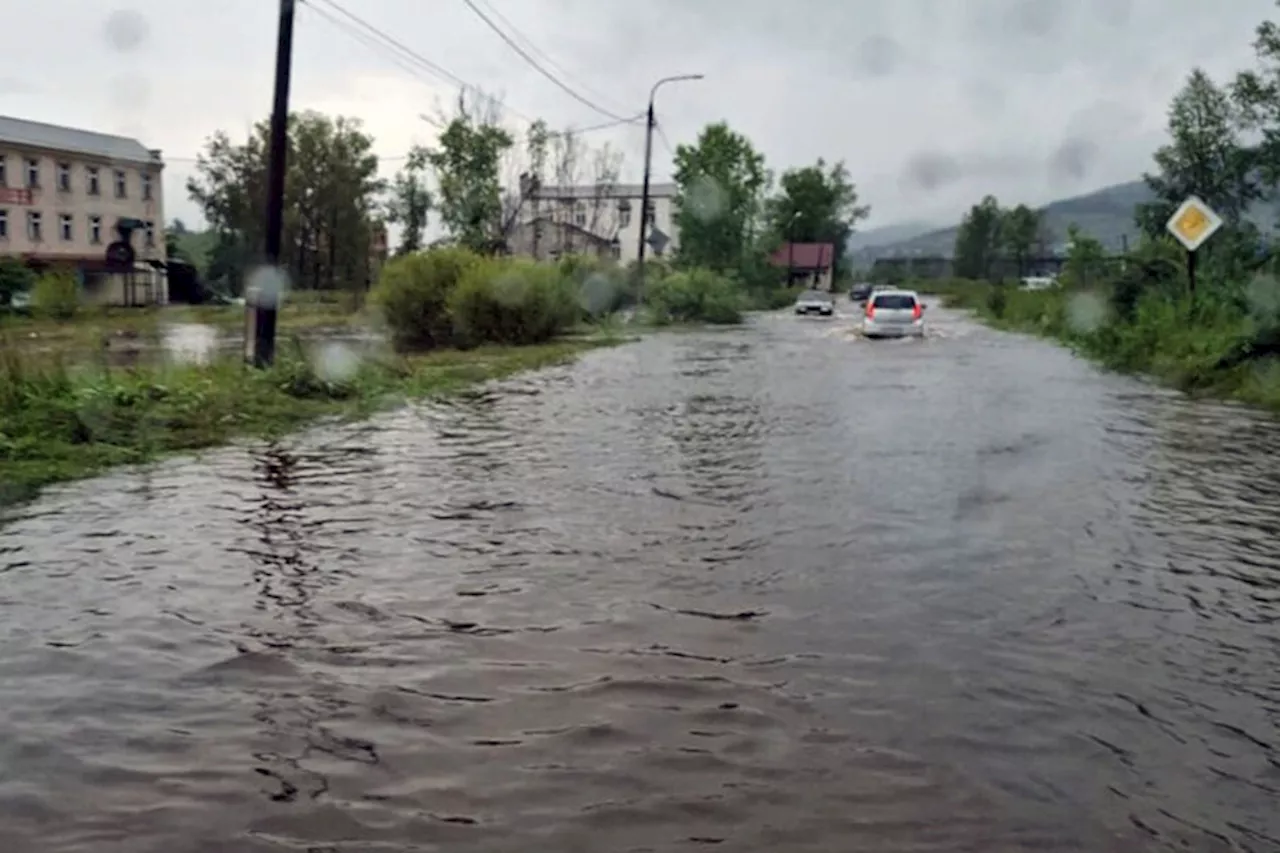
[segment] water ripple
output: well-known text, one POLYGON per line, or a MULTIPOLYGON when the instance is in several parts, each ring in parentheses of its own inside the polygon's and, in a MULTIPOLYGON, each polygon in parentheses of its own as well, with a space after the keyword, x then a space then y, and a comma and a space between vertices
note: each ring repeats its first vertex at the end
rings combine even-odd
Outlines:
POLYGON ((1280 427, 1237 406, 1201 403, 1097 371, 1043 342, 992 333, 939 310, 931 340, 879 347, 845 334, 849 317, 821 325, 770 314, 735 332, 666 334, 436 404, 407 407, 360 426, 329 426, 278 444, 248 444, 52 490, 0 529, 0 848, 33 853, 102 851, 648 850, 1121 851, 1280 849, 1280 679, 1278 675, 1280 427))

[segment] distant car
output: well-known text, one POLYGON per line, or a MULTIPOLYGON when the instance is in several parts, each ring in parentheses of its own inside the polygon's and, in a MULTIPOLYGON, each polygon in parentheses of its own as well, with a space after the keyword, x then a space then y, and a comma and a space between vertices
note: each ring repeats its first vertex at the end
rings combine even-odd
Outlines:
POLYGON ((895 290, 877 290, 869 297, 862 329, 864 336, 871 338, 899 337, 923 337, 925 333, 924 311, 926 307, 915 291, 895 290))
POLYGON ((1056 277, 1044 276, 1032 276, 1030 277, 1023 277, 1020 281, 1020 289, 1028 291, 1037 291, 1051 289, 1057 286, 1058 283, 1056 277))
POLYGON ((796 314, 801 315, 817 314, 821 316, 832 316, 834 312, 834 304, 831 294, 820 291, 805 291, 796 301, 794 310, 796 314))
POLYGON ((873 291, 874 287, 873 283, 858 283, 853 286, 850 293, 851 300, 857 302, 866 302, 873 291))

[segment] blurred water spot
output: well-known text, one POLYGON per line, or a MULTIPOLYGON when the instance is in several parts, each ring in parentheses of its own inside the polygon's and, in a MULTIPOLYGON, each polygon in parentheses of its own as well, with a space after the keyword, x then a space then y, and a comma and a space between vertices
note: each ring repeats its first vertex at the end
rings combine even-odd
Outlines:
POLYGON ((1081 334, 1093 333, 1105 322, 1108 310, 1106 301, 1098 294, 1091 292, 1080 292, 1074 294, 1068 299, 1066 315, 1067 323, 1072 330, 1081 334))
POLYGON ((122 53, 132 52, 144 44, 149 34, 149 26, 145 18, 137 11, 130 9, 117 9, 107 16, 104 29, 109 46, 122 53))
POLYGON ((219 333, 216 328, 205 324, 189 323, 177 323, 165 327, 162 334, 162 348, 171 360, 184 363, 207 364, 212 358, 218 347, 219 333))
POLYGON ((727 194, 715 179, 709 176, 700 176, 691 185, 686 198, 685 205, 695 217, 705 222, 712 221, 721 217, 724 213, 728 203, 727 194))
POLYGON ((352 378, 358 370, 361 362, 361 356, 349 346, 341 342, 332 341, 324 343, 316 347, 312 354, 312 366, 318 376, 326 381, 333 382, 341 382, 352 378))
POLYGON ((613 304, 616 288, 613 281, 606 275, 596 272, 587 276, 580 289, 579 300, 581 305, 589 314, 596 315, 603 313, 613 304))
POLYGON ((500 304, 508 306, 515 306, 522 302, 526 289, 526 283, 517 272, 509 272, 495 279, 492 291, 494 299, 500 304))
POLYGON ((866 73, 872 76, 885 76, 893 73, 902 62, 904 51, 900 44, 891 37, 875 35, 864 39, 859 46, 855 55, 857 66, 866 73))
POLYGON ((1245 297, 1251 313, 1259 319, 1270 320, 1280 316, 1280 284, 1274 276, 1260 272, 1252 278, 1245 289, 1245 297))
POLYGON ((1084 138, 1071 138, 1062 142, 1050 157, 1049 169, 1056 176, 1079 180, 1087 177, 1092 162, 1098 153, 1098 147, 1092 140, 1084 138))
POLYGON ((927 190, 933 190, 957 180, 961 177, 962 171, 957 160, 949 155, 939 152, 921 152, 912 156, 908 161, 902 177, 903 182, 927 190))
POLYGON ((288 274, 284 269, 263 265, 252 270, 247 277, 245 290, 246 301, 260 307, 270 307, 276 305, 284 299, 288 292, 290 284, 288 274))

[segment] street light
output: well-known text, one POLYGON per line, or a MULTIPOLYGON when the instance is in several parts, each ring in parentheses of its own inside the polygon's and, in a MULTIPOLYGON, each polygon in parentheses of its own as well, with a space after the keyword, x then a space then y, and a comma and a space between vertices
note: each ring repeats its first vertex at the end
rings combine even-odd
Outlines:
POLYGON ((653 85, 648 102, 645 145, 644 165, 638 247, 638 272, 637 303, 641 298, 644 282, 644 267, 646 251, 646 234, 648 219, 653 134, 656 124, 654 103, 657 90, 666 83, 700 80, 704 79, 704 74, 686 74, 662 78, 653 85))

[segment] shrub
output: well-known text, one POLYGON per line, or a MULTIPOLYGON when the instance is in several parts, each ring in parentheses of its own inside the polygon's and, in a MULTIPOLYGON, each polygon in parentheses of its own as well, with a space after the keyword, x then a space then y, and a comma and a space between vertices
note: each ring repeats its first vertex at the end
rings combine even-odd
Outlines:
POLYGON ((583 312, 589 318, 603 317, 635 304, 636 299, 635 276, 627 274, 615 263, 595 257, 575 254, 563 256, 558 263, 561 274, 576 286, 583 312))
POLYGON ((75 274, 71 271, 54 269, 41 274, 36 281, 31 293, 31 305, 34 313, 45 318, 60 320, 73 318, 80 306, 81 295, 79 283, 75 274))
POLYGON ((10 256, 0 256, 0 306, 6 306, 10 304, 14 295, 29 292, 35 284, 35 275, 20 259, 10 256))
POLYGON ((742 292, 735 281, 707 269, 696 268, 686 271, 676 272, 650 283, 645 294, 645 302, 651 310, 653 322, 702 322, 714 324, 735 324, 741 322, 744 301, 742 292))
POLYGON ((449 310, 450 298, 462 278, 482 263, 481 257, 464 248, 448 247, 397 257, 386 264, 370 297, 381 313, 390 331, 395 345, 401 348, 435 348, 455 343, 455 326, 449 310))
POLYGON ((582 316, 577 289, 571 279, 563 275, 559 266, 524 259, 490 258, 469 266, 449 297, 448 306, 459 342, 469 346, 483 343, 530 344, 547 341, 572 327, 582 316))

